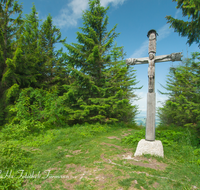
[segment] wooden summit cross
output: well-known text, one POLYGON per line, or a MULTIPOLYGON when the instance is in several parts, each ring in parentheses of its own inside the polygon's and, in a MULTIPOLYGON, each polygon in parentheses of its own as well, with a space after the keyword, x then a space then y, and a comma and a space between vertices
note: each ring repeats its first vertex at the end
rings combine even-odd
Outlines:
POLYGON ((155 84, 155 63, 173 61, 171 62, 177 61, 181 61, 182 53, 174 53, 167 55, 155 56, 156 52, 156 36, 158 35, 156 31, 152 29, 148 32, 147 36, 149 39, 149 50, 148 48, 149 57, 133 59, 135 58, 132 58, 126 59, 126 64, 129 65, 145 64, 149 63, 148 72, 148 80, 149 80, 148 84, 147 103, 147 112, 146 127, 146 131, 145 140, 150 141, 155 141, 155 123, 156 103, 155 84))

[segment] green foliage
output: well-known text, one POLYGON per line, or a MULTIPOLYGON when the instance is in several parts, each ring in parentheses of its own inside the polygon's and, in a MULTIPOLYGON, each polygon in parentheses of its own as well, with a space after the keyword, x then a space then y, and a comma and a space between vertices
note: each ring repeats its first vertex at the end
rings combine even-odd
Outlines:
MULTIPOLYGON (((3 101, 5 101, 4 106, 4 111, 5 121, 10 120, 8 113, 9 108, 8 107, 14 104, 14 103, 18 98, 21 89, 26 87, 33 86, 37 86, 37 81, 41 75, 39 72, 39 68, 37 64, 40 57, 38 53, 37 44, 38 26, 39 20, 37 19, 35 7, 33 7, 32 12, 27 18, 26 20, 21 21, 18 30, 11 37, 17 40, 12 43, 12 56, 6 58, 4 71, 3 74, 1 84, 4 89, 2 96, 3 96, 3 101)), ((13 7, 16 8, 17 4, 13 7)), ((10 5, 11 7, 11 2, 10 5)))
MULTIPOLYGON (((25 145, 23 146, 36 147, 40 147, 40 146, 48 144, 52 142, 60 132, 56 129, 50 129, 52 130, 47 130, 43 132, 39 133, 30 134, 25 138, 21 140, 20 139, 20 144, 25 145)), ((67 141, 69 140, 65 139, 66 142, 69 142, 67 141)))
POLYGON ((124 137, 121 141, 123 142, 121 143, 128 144, 136 145, 140 140, 145 138, 145 130, 138 130, 140 131, 136 131, 134 134, 134 135, 124 137))
POLYGON ((200 149, 195 149, 193 152, 194 156, 194 160, 192 162, 196 163, 196 164, 200 165, 200 149))
MULTIPOLYGON (((89 123, 112 123, 120 121, 131 122, 134 118, 137 112, 137 106, 131 106, 130 98, 136 98, 133 86, 137 84, 133 72, 126 65, 124 58, 123 47, 117 47, 117 44, 113 47, 114 40, 119 34, 115 32, 116 26, 111 30, 107 32, 108 18, 106 15, 108 9, 101 6, 99 0, 89 0, 89 10, 85 11, 83 15, 84 27, 80 28, 84 33, 77 32, 77 37, 79 44, 66 45, 65 40, 60 40, 61 36, 60 30, 53 26, 52 22, 52 18, 49 14, 39 30, 39 20, 34 3, 32 8, 32 12, 26 16, 15 35, 16 40, 13 44, 13 55, 7 58, 1 84, 4 89, 2 95, 3 99, 0 103, 3 107, 0 113, 4 118, 2 120, 5 124, 3 132, 6 138, 12 138, 23 137, 29 134, 41 131, 45 128, 49 128, 53 126, 64 126, 76 124, 89 123), (68 48, 70 54, 63 53, 62 50, 54 51, 55 47, 55 43, 62 43, 68 48)), ((0 41, 3 36, 1 32, 0 41)))
POLYGON ((188 38, 188 39, 187 43, 190 45, 195 42, 200 46, 200 36, 199 32, 200 28, 200 14, 199 16, 200 5, 199 0, 172 0, 177 2, 177 6, 176 8, 182 9, 182 14, 190 19, 190 21, 185 21, 174 18, 170 16, 166 16, 166 17, 168 21, 171 25, 170 26, 175 29, 175 32, 178 32, 180 35, 185 37, 186 35, 188 38))
POLYGON ((3 134, 5 139, 20 138, 32 133, 38 132, 44 129, 45 127, 43 123, 43 117, 42 113, 46 96, 46 92, 41 89, 37 89, 29 88, 28 89, 24 89, 20 94, 18 99, 15 105, 9 107, 9 118, 8 122, 4 127, 2 131, 3 134))
POLYGON ((13 54, 15 51, 14 38, 16 34, 19 30, 19 28, 22 23, 23 22, 21 18, 22 10, 22 5, 19 5, 17 1, 11 0, 1 0, 0 5, 0 14, 1 18, 0 23, 0 73, 0 105, 0 125, 3 125, 5 122, 6 113, 5 111, 7 104, 7 100, 12 97, 10 97, 10 95, 14 97, 18 96, 17 95, 16 88, 11 85, 13 85, 12 81, 14 80, 15 76, 13 73, 15 69, 15 65, 16 66, 14 62, 12 62, 13 54), (14 18, 16 19, 10 18, 16 14, 18 15, 14 18), (8 96, 5 95, 7 90, 8 90, 8 96))
POLYGON ((111 129, 112 128, 106 125, 102 125, 99 123, 92 124, 84 123, 86 124, 82 125, 77 124, 72 127, 65 129, 65 131, 67 135, 67 140, 65 136, 63 140, 63 134, 58 135, 57 138, 52 141, 53 144, 59 144, 59 143, 63 145, 70 145, 70 146, 74 145, 74 146, 78 144, 78 143, 82 144, 82 141, 87 141, 94 137, 99 135, 105 133, 109 132, 111 129))
MULTIPOLYGON (((52 24, 52 19, 50 15, 48 16, 46 21, 42 25, 39 31, 39 21, 35 6, 33 5, 31 14, 26 15, 26 17, 21 24, 17 32, 12 37, 16 39, 12 45, 12 56, 7 57, 4 67, 2 64, 3 73, 1 77, 1 90, 0 95, 2 103, 0 114, 4 117, 4 121, 8 122, 12 120, 11 115, 9 111, 12 106, 18 98, 21 90, 22 89, 30 87, 37 88, 44 88, 52 91, 55 90, 59 90, 59 85, 66 84, 66 73, 67 69, 63 69, 65 65, 62 57, 59 57, 63 50, 54 51, 55 43, 66 41, 64 40, 60 40, 61 36, 60 30, 56 28, 52 24)), ((13 5, 11 0, 9 6, 13 5)), ((27 121, 31 125, 32 121, 27 121)), ((6 3, 7 1, 3 2, 6 3)))
MULTIPOLYGON (((41 133, 45 129, 49 128, 62 127, 67 127, 71 120, 79 116, 80 117, 81 112, 68 108, 72 105, 74 97, 73 92, 70 91, 62 96, 57 97, 56 93, 51 93, 41 89, 34 89, 30 87, 25 89, 20 93, 19 98, 14 106, 11 106, 9 112, 11 120, 6 124, 2 130, 2 138, 7 139, 20 139, 31 134, 41 133)), ((85 136, 89 135, 90 137, 94 133, 103 130, 97 123, 91 132, 89 129, 87 132, 83 132, 82 135, 85 136)), ((79 131, 83 128, 81 127, 76 131, 79 131)))
POLYGON ((123 47, 117 47, 117 45, 113 46, 114 39, 120 34, 115 32, 116 26, 115 26, 109 31, 107 31, 108 19, 106 13, 108 9, 101 6, 99 0, 89 0, 89 10, 86 10, 83 14, 83 27, 79 27, 83 32, 77 32, 77 38, 79 43, 72 43, 72 45, 64 44, 69 51, 69 55, 65 55, 71 68, 71 75, 74 81, 69 88, 73 104, 69 106, 74 114, 70 119, 72 124, 85 122, 92 123, 98 122, 103 123, 112 123, 120 121, 129 122, 135 117, 137 111, 137 107, 131 105, 130 100, 131 97, 136 97, 133 92, 134 87, 137 83, 134 74, 130 75, 129 69, 124 61, 118 60, 124 58, 123 47))
POLYGON ((99 134, 107 132, 111 129, 110 128, 109 126, 105 124, 106 125, 102 125, 99 123, 97 123, 90 125, 86 123, 85 124, 80 126, 81 125, 75 125, 74 127, 74 131, 76 131, 75 133, 76 135, 84 137, 84 138, 97 136, 99 134))
POLYGON ((24 181, 22 178, 16 177, 11 178, 3 176, 2 177, 4 178, 0 179, 0 188, 3 190, 16 190, 21 189, 22 185, 23 185, 24 181))
POLYGON ((19 85, 17 84, 12 85, 7 91, 6 94, 6 102, 12 101, 11 100, 11 98, 15 98, 14 99, 18 96, 19 92, 19 85))
MULTIPOLYGON (((164 146, 170 146, 175 143, 182 143, 182 140, 185 139, 185 143, 195 146, 199 143, 194 140, 192 140, 192 138, 196 138, 195 134, 194 136, 193 134, 192 137, 190 132, 186 130, 182 131, 166 130, 156 130, 156 139, 161 140, 164 146), (189 142, 186 141, 186 140, 190 134, 189 142)), ((145 138, 145 129, 134 132, 134 135, 132 135, 125 137, 122 139, 122 143, 129 144, 131 144, 136 145, 140 140, 145 138)))
POLYGON ((187 127, 196 129, 198 134, 200 134, 200 101, 199 103, 200 97, 200 81, 199 83, 200 72, 199 59, 200 61, 199 53, 193 53, 191 59, 187 59, 183 66, 179 66, 175 68, 172 67, 170 70, 170 75, 168 75, 167 85, 166 87, 162 86, 169 92, 167 93, 160 93, 169 95, 169 99, 163 104, 163 107, 158 109, 158 114, 162 124, 169 125, 173 124, 177 126, 181 126, 187 128, 187 127))
POLYGON ((1 160, 0 165, 1 163, 0 167, 5 169, 6 170, 12 168, 15 170, 17 169, 21 169, 26 167, 27 168, 30 163, 29 154, 28 152, 22 149, 17 145, 13 142, 7 141, 9 142, 1 142, 0 149, 0 158, 1 160))
POLYGON ((63 63, 62 57, 59 56, 62 54, 62 48, 57 51, 53 50, 55 49, 55 44, 58 43, 63 43, 66 41, 66 37, 64 40, 61 40, 61 34, 60 29, 56 28, 53 24, 52 18, 50 14, 49 14, 46 19, 41 26, 41 28, 40 33, 38 38, 40 51, 41 51, 42 63, 39 64, 42 64, 40 65, 45 67, 45 72, 43 73, 45 76, 45 83, 43 83, 43 87, 52 89, 59 83, 66 83, 65 77, 67 76, 63 73, 66 73, 67 69, 67 65, 63 63))
POLYGON ((31 162, 30 155, 30 153, 24 150, 15 144, 15 142, 11 142, 7 141, 8 142, 1 141, 0 146, 0 166, 1 170, 0 183, 0 189, 10 190, 19 189, 20 189, 23 183, 24 179, 20 177, 21 172, 18 171, 20 170, 24 170, 28 168, 31 162))
POLYGON ((129 187, 131 187, 135 180, 136 182, 137 180, 137 184, 134 187, 138 189, 143 189, 140 187, 142 187, 148 190, 149 189, 151 188, 148 186, 151 186, 150 182, 148 178, 145 174, 138 174, 140 175, 136 174, 138 175, 134 175, 134 177, 129 178, 121 180, 117 183, 120 183, 118 184, 124 187, 125 189, 129 189, 129 187))
POLYGON ((119 185, 127 187, 130 187, 131 186, 131 182, 135 179, 131 178, 127 178, 129 179, 125 179, 118 182, 119 184, 119 185))

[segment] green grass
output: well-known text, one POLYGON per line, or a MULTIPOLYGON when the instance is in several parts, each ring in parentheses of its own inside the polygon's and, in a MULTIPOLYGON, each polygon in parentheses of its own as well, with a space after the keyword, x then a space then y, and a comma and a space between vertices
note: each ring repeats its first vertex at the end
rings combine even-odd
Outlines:
POLYGON ((2 156, 4 153, 12 155, 12 159, 8 162, 5 158, 3 163, 7 163, 6 168, 2 165, 2 172, 1 176, 5 175, 6 170, 13 168, 16 174, 15 178, 0 178, 0 189, 25 189, 29 190, 40 189, 78 189, 82 190, 111 189, 160 189, 193 189, 195 186, 200 189, 200 167, 198 161, 200 158, 200 152, 195 142, 191 139, 193 134, 189 131, 184 132, 164 130, 158 129, 157 138, 163 141, 165 158, 161 158, 149 155, 142 156, 139 161, 129 160, 123 159, 123 155, 129 154, 133 154, 136 148, 138 140, 144 137, 144 129, 131 125, 128 126, 121 124, 111 126, 98 124, 90 125, 86 124, 82 126, 78 125, 66 128, 48 130, 39 135, 32 135, 23 139, 3 142, 1 152, 2 156), (17 172, 24 169, 23 178, 17 172), (186 138, 180 138, 186 132, 186 138), (10 144, 10 148, 5 148, 6 144, 10 144))

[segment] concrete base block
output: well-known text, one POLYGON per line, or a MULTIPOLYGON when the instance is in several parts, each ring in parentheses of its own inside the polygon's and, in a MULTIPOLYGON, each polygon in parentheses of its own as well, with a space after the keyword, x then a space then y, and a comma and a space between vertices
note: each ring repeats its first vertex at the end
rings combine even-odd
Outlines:
POLYGON ((162 142, 160 140, 150 141, 146 141, 145 139, 141 139, 138 143, 136 151, 134 155, 135 156, 142 156, 144 154, 148 154, 157 156, 164 157, 164 154, 162 142))

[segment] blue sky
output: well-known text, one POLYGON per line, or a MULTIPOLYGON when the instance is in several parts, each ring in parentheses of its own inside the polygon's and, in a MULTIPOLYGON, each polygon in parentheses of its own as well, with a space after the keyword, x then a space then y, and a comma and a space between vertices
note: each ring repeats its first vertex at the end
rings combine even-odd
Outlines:
MULTIPOLYGON (((107 13, 109 20, 108 30, 112 29, 116 23, 118 25, 116 31, 121 33, 116 40, 118 46, 124 46, 124 51, 127 53, 126 58, 131 58, 148 57, 148 43, 147 32, 151 29, 155 29, 159 35, 157 39, 157 50, 156 55, 163 55, 178 52, 183 52, 183 58, 190 57, 191 52, 199 51, 198 45, 194 44, 189 47, 186 43, 187 41, 187 37, 182 37, 172 29, 169 28, 169 24, 167 24, 166 16, 170 15, 179 19, 187 20, 188 19, 182 16, 182 12, 180 9, 176 9, 176 3, 169 0, 101 0, 101 5, 106 6, 104 7, 111 6, 107 13)), ((50 13, 53 18, 53 22, 56 27, 61 29, 62 39, 67 38, 66 43, 77 42, 76 36, 77 38, 76 32, 81 30, 77 29, 82 26, 82 11, 88 9, 88 0, 31 0, 18 0, 19 4, 23 3, 23 16, 31 12, 32 3, 34 2, 40 20, 44 21, 48 15, 50 13)), ((146 109, 148 85, 148 64, 144 65, 131 66, 136 70, 137 81, 139 81, 138 86, 143 86, 142 90, 136 90, 135 93, 141 98, 138 102, 133 101, 133 104, 139 105, 139 109, 141 112, 138 116, 146 117, 146 109)), ((176 66, 182 64, 179 62, 165 62, 163 63, 156 63, 155 70, 155 77, 156 107, 161 106, 161 102, 167 99, 167 96, 161 95, 156 91, 159 90, 166 92, 159 83, 165 86, 170 66, 176 66)), ((61 45, 57 45, 55 49, 60 49, 61 45)), ((64 47, 63 51, 67 51, 64 47)))

